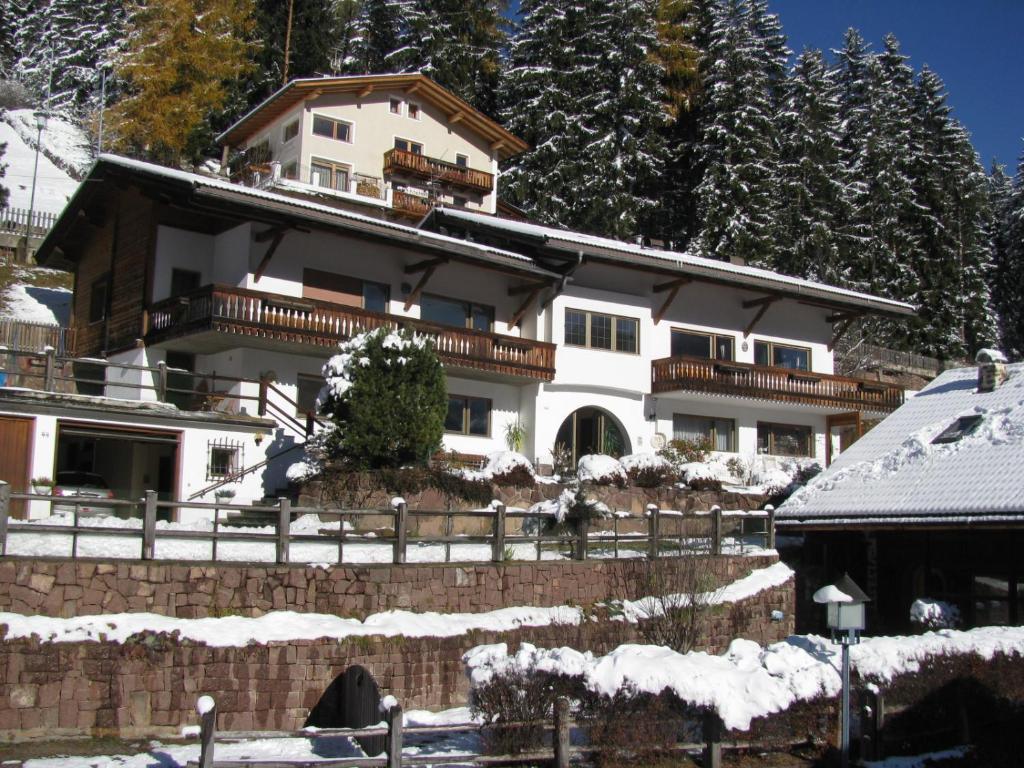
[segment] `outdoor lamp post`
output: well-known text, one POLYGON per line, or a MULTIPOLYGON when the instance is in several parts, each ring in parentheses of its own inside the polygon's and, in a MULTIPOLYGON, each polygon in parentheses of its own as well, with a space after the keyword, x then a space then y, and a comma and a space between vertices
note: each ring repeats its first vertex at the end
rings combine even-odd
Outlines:
POLYGON ((827 605, 827 623, 832 632, 833 641, 842 644, 842 686, 840 736, 840 752, 842 768, 849 766, 850 721, 850 671, 849 652, 850 646, 859 643, 859 633, 865 628, 865 605, 870 599, 847 574, 834 584, 822 587, 812 597, 816 603, 827 605))
POLYGON ((25 235, 24 258, 27 263, 34 215, 34 208, 42 134, 47 125, 48 115, 45 109, 36 111, 34 114, 37 130, 37 141, 35 151, 35 155, 29 208, 25 231, 25 235))

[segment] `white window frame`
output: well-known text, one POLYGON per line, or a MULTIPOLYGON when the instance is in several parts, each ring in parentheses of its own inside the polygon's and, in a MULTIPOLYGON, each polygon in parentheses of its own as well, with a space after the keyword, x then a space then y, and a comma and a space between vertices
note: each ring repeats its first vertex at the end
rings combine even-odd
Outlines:
POLYGON ((311 135, 315 137, 335 141, 346 144, 354 144, 355 123, 349 120, 336 118, 323 114, 313 112, 310 127, 311 135), (343 124, 348 126, 348 140, 336 138, 337 129, 333 130, 335 135, 330 137, 315 133, 314 128, 317 117, 330 121, 335 124, 343 124))
POLYGON ((406 102, 406 115, 410 120, 420 121, 422 113, 422 106, 417 102, 406 102), (416 112, 416 116, 411 113, 414 108, 416 112))

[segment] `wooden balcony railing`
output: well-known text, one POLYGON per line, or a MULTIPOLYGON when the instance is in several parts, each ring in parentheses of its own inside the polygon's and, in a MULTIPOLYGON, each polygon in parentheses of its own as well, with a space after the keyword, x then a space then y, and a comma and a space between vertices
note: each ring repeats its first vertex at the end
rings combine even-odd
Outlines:
POLYGON ((820 373, 732 362, 679 356, 659 359, 652 362, 652 392, 694 391, 845 409, 878 412, 890 412, 900 406, 904 399, 904 390, 897 386, 820 373))
POLYGON ((493 190, 493 174, 462 166, 435 158, 398 149, 391 149, 384 153, 384 174, 404 173, 422 178, 439 181, 446 184, 472 189, 486 194, 493 190))
POLYGON ((155 303, 149 308, 146 341, 152 343, 207 330, 327 348, 358 333, 382 327, 408 329, 431 338, 443 363, 452 367, 473 369, 548 381, 554 377, 555 345, 545 342, 448 326, 326 302, 275 295, 228 286, 207 286, 188 294, 155 303))
POLYGON ((396 190, 392 192, 392 208, 396 211, 413 217, 419 219, 426 215, 432 208, 431 202, 426 198, 396 190))

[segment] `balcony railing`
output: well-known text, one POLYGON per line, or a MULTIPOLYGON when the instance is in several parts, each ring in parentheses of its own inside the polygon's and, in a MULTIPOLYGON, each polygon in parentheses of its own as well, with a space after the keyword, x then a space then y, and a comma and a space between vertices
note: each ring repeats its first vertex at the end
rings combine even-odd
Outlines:
POLYGON ((875 412, 889 412, 899 407, 904 401, 904 390, 897 386, 814 372, 681 356, 658 359, 652 362, 652 392, 656 394, 675 391, 693 391, 811 405, 841 409, 875 412))
POLYGON ((413 217, 417 219, 421 218, 427 214, 432 208, 431 202, 426 198, 396 190, 392 192, 392 208, 396 211, 413 217))
POLYGON ((506 375, 549 381, 554 377, 555 346, 545 342, 448 326, 325 302, 269 294, 228 286, 207 286, 188 294, 155 303, 149 308, 146 341, 152 343, 203 331, 211 331, 328 348, 358 333, 382 327, 408 329, 431 338, 443 363, 448 366, 494 372, 506 375))
POLYGON ((397 149, 391 149, 384 153, 384 175, 403 173, 448 184, 472 189, 486 194, 492 191, 494 178, 491 173, 477 170, 423 155, 397 149))

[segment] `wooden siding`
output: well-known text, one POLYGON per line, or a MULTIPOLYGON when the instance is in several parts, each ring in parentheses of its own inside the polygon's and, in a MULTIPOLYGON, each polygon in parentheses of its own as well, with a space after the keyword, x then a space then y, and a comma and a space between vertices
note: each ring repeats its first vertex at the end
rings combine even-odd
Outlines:
POLYGON ((827 407, 875 412, 890 412, 902 405, 905 391, 901 387, 815 372, 754 365, 745 363, 678 356, 652 361, 652 392, 656 394, 677 391, 692 391, 827 407))
POLYGON ((334 348, 339 341, 360 332, 381 327, 397 328, 404 327, 431 338, 443 363, 447 366, 493 372, 513 376, 549 381, 554 377, 555 345, 533 340, 448 326, 336 304, 263 293, 229 286, 208 286, 182 297, 176 297, 153 304, 149 310, 150 328, 145 341, 151 344, 194 333, 212 330, 224 333, 327 348, 334 348))

